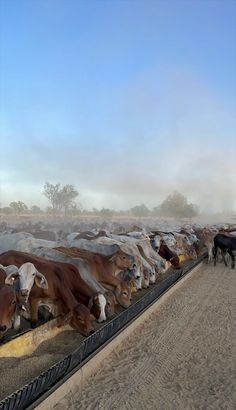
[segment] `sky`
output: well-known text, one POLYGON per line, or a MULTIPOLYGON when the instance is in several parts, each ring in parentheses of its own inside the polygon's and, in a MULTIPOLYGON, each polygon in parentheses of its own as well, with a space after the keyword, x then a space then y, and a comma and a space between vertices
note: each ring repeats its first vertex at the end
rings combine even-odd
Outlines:
POLYGON ((144 203, 151 208, 158 205, 168 195, 175 190, 182 192, 189 201, 199 205, 202 212, 236 212, 236 0, 230 0, 49 0, 0 0, 0 127, 1 149, 0 174, 0 207, 21 199, 29 206, 35 204, 45 208, 49 204, 42 194, 44 182, 73 184, 79 192, 78 202, 85 208, 103 208, 125 209, 144 203))

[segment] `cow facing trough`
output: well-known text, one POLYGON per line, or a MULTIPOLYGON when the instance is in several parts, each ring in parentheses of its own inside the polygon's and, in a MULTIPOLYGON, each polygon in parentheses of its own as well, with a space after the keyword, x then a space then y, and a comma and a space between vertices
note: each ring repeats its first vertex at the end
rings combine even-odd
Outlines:
MULTIPOLYGON (((36 267, 37 271, 43 271, 48 284, 47 289, 33 285, 29 295, 29 299, 31 314, 31 325, 35 326, 38 319, 38 306, 44 302, 49 303, 56 304, 59 310, 61 317, 61 324, 67 323, 84 335, 87 336, 94 331, 91 321, 90 314, 88 307, 79 302, 75 295, 78 290, 90 291, 86 285, 79 276, 76 268, 72 265, 64 263, 59 263, 52 261, 48 261, 33 255, 17 251, 9 251, 0 255, 0 263, 3 263, 4 265, 13 264, 20 268, 25 263, 29 261, 36 267)), ((89 300, 91 295, 87 295, 87 300, 89 300)))

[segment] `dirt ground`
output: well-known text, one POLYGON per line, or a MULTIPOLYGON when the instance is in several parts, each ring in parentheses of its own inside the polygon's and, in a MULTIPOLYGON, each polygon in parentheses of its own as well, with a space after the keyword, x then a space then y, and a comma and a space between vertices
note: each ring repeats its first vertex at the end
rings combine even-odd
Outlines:
POLYGON ((126 342, 110 355, 96 374, 85 383, 82 393, 69 392, 59 404, 55 405, 54 410, 74 409, 85 410, 123 410, 127 409, 142 410, 153 409, 168 410, 209 409, 232 410, 236 408, 236 275, 236 269, 225 268, 221 263, 216 266, 204 264, 202 268, 178 288, 171 297, 166 300, 149 319, 130 335, 126 342))

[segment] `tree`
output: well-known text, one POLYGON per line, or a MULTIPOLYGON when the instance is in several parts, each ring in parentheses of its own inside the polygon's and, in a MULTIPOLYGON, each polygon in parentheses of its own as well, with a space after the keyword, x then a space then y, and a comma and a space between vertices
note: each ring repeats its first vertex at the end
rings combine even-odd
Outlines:
POLYGON ((59 192, 59 202, 61 206, 64 211, 64 213, 66 216, 69 210, 72 206, 75 207, 76 205, 73 201, 79 194, 77 190, 71 185, 65 185, 59 192))
POLYGON ((32 207, 31 205, 30 212, 33 214, 37 214, 35 215, 42 213, 42 210, 40 209, 41 208, 35 205, 33 205, 32 207))
POLYGON ((134 207, 130 209, 131 214, 138 217, 147 216, 148 216, 150 212, 146 205, 142 204, 143 205, 139 205, 134 207))
POLYGON ((46 182, 44 186, 43 196, 44 194, 50 202, 52 206, 51 209, 52 214, 54 214, 58 213, 62 210, 64 210, 64 214, 67 215, 69 210, 71 209, 71 207, 75 206, 74 200, 79 194, 77 190, 71 185, 66 185, 62 187, 58 184, 54 185, 48 182, 46 182))
POLYGON ((55 214, 59 209, 59 200, 60 184, 58 184, 54 185, 48 182, 47 181, 44 185, 44 189, 43 193, 50 202, 52 206, 52 213, 55 214))
POLYGON ((159 213, 160 216, 185 217, 189 217, 190 218, 194 216, 198 215, 198 208, 193 204, 188 204, 187 199, 185 196, 177 191, 175 191, 170 195, 163 201, 159 207, 155 207, 153 211, 157 214, 159 213))
POLYGON ((106 208, 102 208, 100 211, 100 215, 105 218, 110 217, 112 217, 114 213, 114 211, 110 209, 106 208))
POLYGON ((14 201, 10 203, 9 206, 12 209, 13 213, 17 214, 21 214, 28 211, 28 207, 27 206, 24 202, 20 201, 16 202, 14 201))

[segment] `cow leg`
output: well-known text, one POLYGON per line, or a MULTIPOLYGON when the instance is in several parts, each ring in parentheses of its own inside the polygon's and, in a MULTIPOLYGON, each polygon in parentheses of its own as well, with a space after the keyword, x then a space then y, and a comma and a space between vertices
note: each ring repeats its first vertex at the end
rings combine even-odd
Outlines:
POLYGON ((228 252, 231 257, 231 264, 232 270, 235 266, 235 258, 234 253, 230 250, 228 250, 228 252))
POLYGON ((212 260, 213 256, 213 249, 211 245, 208 247, 208 262, 209 264, 212 260))
POLYGON ((216 266, 217 252, 217 248, 216 244, 213 248, 213 252, 214 262, 214 266, 216 266))
POLYGON ((221 250, 222 254, 222 256, 224 263, 227 268, 228 265, 226 259, 226 250, 224 249, 225 250, 221 250))

